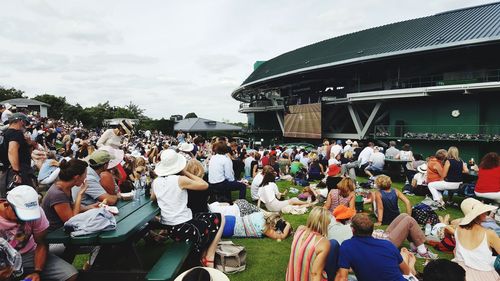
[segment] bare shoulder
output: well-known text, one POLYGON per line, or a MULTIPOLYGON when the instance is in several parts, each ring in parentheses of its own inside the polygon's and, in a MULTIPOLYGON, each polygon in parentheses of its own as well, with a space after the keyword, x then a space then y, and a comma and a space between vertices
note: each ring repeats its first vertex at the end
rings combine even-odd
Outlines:
POLYGON ((316 247, 316 249, 318 252, 325 251, 329 251, 330 247, 330 243, 329 240, 325 237, 321 237, 319 242, 318 243, 316 247))
POLYGON ((485 232, 486 230, 487 239, 490 241, 492 241, 500 239, 494 230, 490 229, 486 229, 485 232))

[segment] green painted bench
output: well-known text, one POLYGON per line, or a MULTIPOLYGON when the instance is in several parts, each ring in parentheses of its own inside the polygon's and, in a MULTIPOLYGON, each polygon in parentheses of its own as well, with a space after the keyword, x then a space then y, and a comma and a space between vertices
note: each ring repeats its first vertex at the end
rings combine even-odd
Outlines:
POLYGON ((160 258, 148 273, 145 279, 149 281, 170 281, 175 279, 179 272, 184 262, 188 256, 192 249, 192 244, 178 242, 169 243, 166 249, 160 258))

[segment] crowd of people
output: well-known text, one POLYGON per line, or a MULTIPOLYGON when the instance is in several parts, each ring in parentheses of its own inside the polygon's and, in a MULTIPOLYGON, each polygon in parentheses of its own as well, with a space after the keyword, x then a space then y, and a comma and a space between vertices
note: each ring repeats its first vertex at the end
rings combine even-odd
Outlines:
MULTIPOLYGON (((471 170, 477 172, 474 194, 478 199, 500 204, 500 163, 498 154, 494 152, 485 155, 478 166, 462 161, 457 148, 440 149, 432 156, 425 158, 411 151, 410 145, 403 145, 400 151, 392 141, 386 149, 371 142, 325 140, 321 146, 311 151, 298 147, 275 147, 253 149, 224 137, 206 138, 179 132, 173 137, 158 131, 135 131, 132 123, 125 119, 112 128, 88 130, 77 124, 9 111, 3 106, 2 121, 7 111, 0 149, 1 172, 0 179, 0 252, 0 279, 23 276, 32 280, 75 280, 79 272, 70 264, 65 245, 48 245, 45 239, 47 233, 60 228, 80 215, 114 205, 121 200, 131 200, 129 195, 145 187, 162 210, 158 218, 148 224, 150 231, 144 239, 156 243, 163 238, 191 242, 202 266, 213 268, 217 245, 222 237, 267 237, 281 241, 294 234, 285 280, 347 280, 355 277, 359 280, 417 280, 415 267, 416 257, 432 260, 419 277, 425 280, 466 280, 500 280, 494 266, 495 256, 500 250, 499 228, 494 218, 496 207, 471 198, 466 199, 460 204, 465 218, 449 222, 445 218, 430 225, 433 234, 441 239, 435 242, 416 220, 408 195, 430 195, 431 207, 444 209, 447 205, 441 192, 446 191, 449 196, 463 187, 464 177, 471 170), (405 164, 395 167, 408 180, 402 192, 394 188, 391 177, 386 175, 388 158, 400 160, 405 164), (445 238, 454 241, 455 257, 453 262, 441 260, 426 245, 440 244, 445 238), (282 213, 303 213, 311 206, 306 225, 292 231, 292 225, 283 218, 282 213), (276 182, 287 180, 303 188, 300 194, 290 188, 281 193, 276 182), (373 219, 356 206, 358 197, 365 203, 373 204, 373 219), (445 276, 459 276, 458 279, 437 279, 444 271, 450 272, 445 276), (368 183, 358 182, 358 175, 367 177, 368 183), (362 186, 376 191, 360 193, 362 186), (405 212, 400 212, 399 201, 405 206, 405 212), (406 240, 410 242, 408 247, 401 247, 406 240), (385 230, 374 228, 387 224, 385 230)), ((100 249, 85 249, 95 255, 100 249)))

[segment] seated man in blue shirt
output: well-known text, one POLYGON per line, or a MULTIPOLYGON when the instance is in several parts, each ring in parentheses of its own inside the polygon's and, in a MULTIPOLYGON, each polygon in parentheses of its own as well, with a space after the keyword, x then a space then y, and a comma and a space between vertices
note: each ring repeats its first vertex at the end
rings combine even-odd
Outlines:
POLYGON ((214 144, 213 149, 216 154, 210 158, 208 172, 209 190, 224 196, 217 198, 217 201, 223 201, 232 202, 231 195, 231 191, 239 191, 239 199, 246 199, 246 190, 247 186, 243 183, 236 181, 234 175, 233 164, 230 158, 226 155, 231 149, 223 142, 218 142, 214 144))
POLYGON ((349 269, 353 270, 356 276, 359 281, 376 281, 380 280, 393 281, 418 280, 410 275, 416 258, 404 248, 402 252, 405 256, 404 260, 397 248, 389 241, 373 238, 372 235, 374 224, 366 214, 356 214, 351 221, 351 225, 354 237, 343 242, 340 248, 339 262, 338 266, 339 268, 335 281, 347 281, 349 269))

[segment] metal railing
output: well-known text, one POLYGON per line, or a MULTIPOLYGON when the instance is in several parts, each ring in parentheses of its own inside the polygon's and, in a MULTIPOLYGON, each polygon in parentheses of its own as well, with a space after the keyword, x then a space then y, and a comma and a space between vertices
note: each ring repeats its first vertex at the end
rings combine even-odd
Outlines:
POLYGON ((438 86, 462 84, 493 82, 500 81, 500 69, 492 69, 488 70, 483 70, 464 72, 454 72, 428 76, 422 76, 406 77, 390 80, 391 89, 412 88, 425 87, 438 86))
POLYGON ((378 138, 416 139, 431 140, 445 140, 468 141, 477 141, 496 142, 500 141, 500 125, 377 125, 374 126, 373 137, 378 138))

